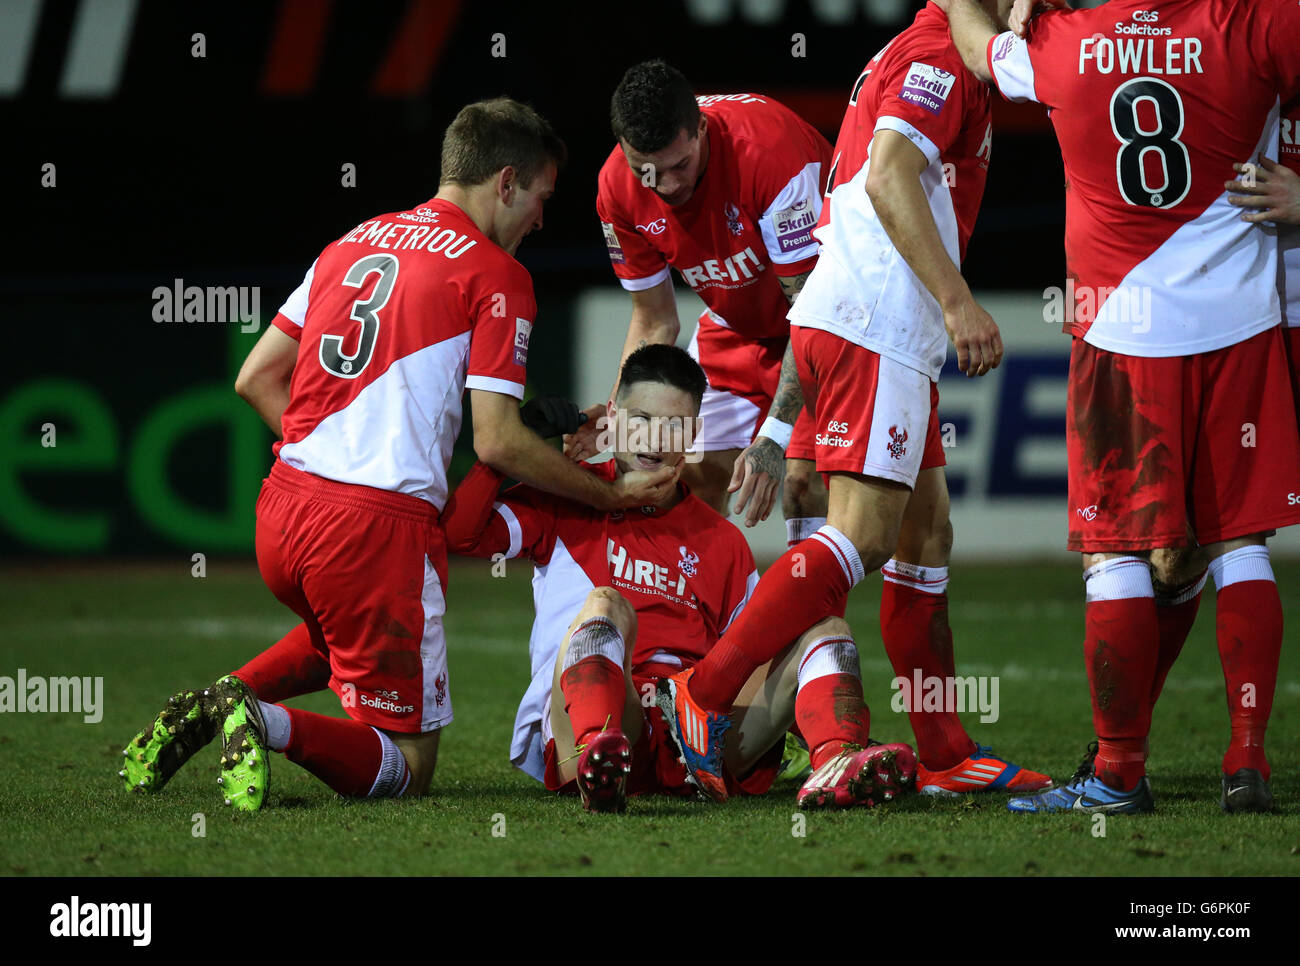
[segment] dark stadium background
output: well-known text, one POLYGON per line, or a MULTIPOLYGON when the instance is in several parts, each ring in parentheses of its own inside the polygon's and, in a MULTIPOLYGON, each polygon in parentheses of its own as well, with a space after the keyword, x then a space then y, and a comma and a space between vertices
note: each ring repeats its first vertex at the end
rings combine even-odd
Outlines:
MULTIPOLYGON (((849 87, 867 60, 915 14, 917 3, 787 0, 668 0, 653 4, 560 3, 496 4, 441 0, 285 0, 263 3, 100 2, 132 14, 122 33, 92 37, 97 56, 122 59, 90 95, 66 89, 81 3, 45 0, 34 32, 15 33, 10 10, 0 46, 9 87, 1 92, 4 262, 0 274, 8 375, 0 393, 0 550, 7 559, 47 555, 242 553, 251 550, 253 500, 269 459, 270 435, 231 390, 235 370, 254 338, 232 324, 156 324, 152 318, 155 285, 260 286, 261 317, 268 320, 322 247, 369 215, 418 203, 436 192, 440 133, 463 103, 505 93, 535 104, 565 138, 572 154, 542 231, 526 240, 519 256, 533 274, 541 307, 530 371, 533 390, 565 392, 576 347, 570 336, 569 301, 576 291, 612 281, 594 210, 595 174, 612 145, 607 116, 609 95, 627 65, 661 55, 685 71, 700 93, 758 91, 783 99, 834 140, 849 87), (57 447, 41 447, 41 425, 56 425, 57 447), (56 188, 41 187, 42 164, 56 165, 56 188), (356 164, 356 188, 341 186, 343 163, 356 164), (195 33, 203 33, 207 56, 191 56, 195 33), (796 34, 804 35, 806 57, 791 56, 796 34), (506 57, 491 56, 496 34, 503 35, 506 57)), ((1045 279, 1063 279, 1061 164, 1041 110, 996 104, 994 163, 965 271, 976 288, 1043 290, 1045 279)))

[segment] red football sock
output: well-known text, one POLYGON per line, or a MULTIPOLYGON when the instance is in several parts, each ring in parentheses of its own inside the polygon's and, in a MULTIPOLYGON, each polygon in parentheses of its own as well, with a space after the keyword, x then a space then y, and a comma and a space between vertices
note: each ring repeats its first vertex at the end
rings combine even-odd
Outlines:
POLYGON ((409 771, 394 745, 370 725, 351 720, 336 718, 287 707, 293 728, 284 755, 314 775, 339 794, 350 797, 363 797, 375 794, 400 794, 409 779, 409 771), (391 790, 378 790, 380 785, 392 786, 391 790))
POLYGON ((870 713, 864 702, 861 681, 850 673, 835 673, 819 677, 800 687, 796 696, 795 712, 797 725, 808 745, 811 765, 814 770, 842 751, 847 744, 865 747, 869 738, 870 713))
POLYGON ((269 703, 277 703, 289 698, 322 690, 327 687, 330 675, 329 659, 313 646, 306 623, 300 623, 275 644, 232 673, 252 689, 259 699, 269 703))
POLYGON ((833 614, 842 614, 847 593, 865 574, 855 548, 843 534, 828 525, 785 553, 761 578, 746 606, 728 630, 695 669, 689 685, 691 696, 707 710, 728 711, 746 681, 755 670, 775 657, 813 625, 833 614))
MULTIPOLYGON (((918 669, 922 678, 939 678, 946 682, 955 678, 952 635, 948 619, 947 568, 925 567, 892 560, 882 570, 883 583, 880 616, 883 643, 897 677, 912 683, 918 669)), ((955 766, 975 750, 975 743, 966 732, 953 707, 931 712, 924 710, 917 694, 910 703, 908 715, 916 740, 919 759, 931 770, 940 771, 955 766)))
POLYGON ((1169 600, 1157 599, 1156 611, 1159 630, 1159 646, 1150 701, 1150 706, 1154 709, 1169 672, 1179 656, 1196 618, 1205 579, 1204 575, 1169 600))
POLYGON ((607 657, 596 655, 584 658, 562 672, 561 689, 565 698, 565 709, 573 728, 575 747, 582 746, 599 733, 610 728, 621 729, 626 690, 623 668, 607 657))
POLYGON ((1130 791, 1145 774, 1146 744, 1150 726, 1152 690, 1158 649, 1159 629, 1147 561, 1131 557, 1111 558, 1089 569, 1086 575, 1088 598, 1085 611, 1085 656, 1092 697, 1094 726, 1100 746, 1095 763, 1097 777, 1111 787, 1121 791, 1130 791))
POLYGON ((1218 591, 1216 630, 1227 695, 1231 726, 1230 744, 1221 764, 1224 774, 1230 775, 1243 768, 1257 769, 1267 781, 1271 772, 1264 750, 1265 734, 1271 712, 1278 672, 1282 639, 1283 615, 1277 587, 1273 580, 1257 579, 1227 584, 1218 591))

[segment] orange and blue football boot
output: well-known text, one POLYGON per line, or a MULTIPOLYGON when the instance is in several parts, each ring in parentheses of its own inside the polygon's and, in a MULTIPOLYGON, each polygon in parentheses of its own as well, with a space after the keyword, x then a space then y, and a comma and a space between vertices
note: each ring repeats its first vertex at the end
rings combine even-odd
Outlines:
POLYGON ((858 805, 869 807, 891 800, 911 787, 916 768, 916 757, 907 744, 882 744, 873 742, 866 748, 850 747, 824 762, 804 783, 797 796, 797 804, 801 807, 845 808, 858 805))
POLYGON ((656 702, 664 717, 670 735, 679 752, 679 760, 685 768, 687 780, 709 798, 718 802, 727 801, 728 795, 723 774, 723 760, 725 733, 731 726, 730 715, 705 710, 690 697, 688 682, 695 668, 688 668, 668 678, 662 679, 657 684, 656 702))
POLYGON ((1053 786, 1052 779, 1047 775, 1028 770, 995 756, 990 747, 977 744, 975 751, 960 762, 948 769, 932 771, 919 762, 916 767, 916 780, 918 792, 925 795, 952 797, 973 793, 1002 791, 1021 794, 1041 791, 1053 786))
POLYGON ((599 733, 581 748, 577 769, 576 782, 584 810, 591 812, 623 812, 626 808, 626 786, 631 767, 631 746, 622 730, 613 729, 599 733))

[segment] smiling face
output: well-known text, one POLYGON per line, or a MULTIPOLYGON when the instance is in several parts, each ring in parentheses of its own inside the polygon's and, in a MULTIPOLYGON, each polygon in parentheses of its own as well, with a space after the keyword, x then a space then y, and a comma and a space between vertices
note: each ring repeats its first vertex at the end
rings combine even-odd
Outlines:
POLYGON ((609 405, 608 413, 614 433, 615 459, 622 473, 638 470, 654 471, 663 466, 676 467, 684 461, 686 450, 698 432, 698 404, 689 392, 664 383, 643 380, 620 386, 616 402, 609 405))
POLYGON ((708 153, 707 116, 700 114, 697 128, 693 133, 681 128, 676 138, 666 147, 653 153, 640 153, 625 140, 619 142, 629 166, 638 179, 644 180, 647 173, 654 173, 653 183, 648 185, 666 204, 676 207, 686 203, 693 195, 697 184, 705 169, 708 153))
POLYGON ((525 236, 534 230, 540 230, 543 225, 543 206, 554 195, 557 172, 556 164, 549 162, 526 188, 513 168, 508 166, 499 173, 497 181, 497 210, 493 225, 492 240, 513 256, 525 236))

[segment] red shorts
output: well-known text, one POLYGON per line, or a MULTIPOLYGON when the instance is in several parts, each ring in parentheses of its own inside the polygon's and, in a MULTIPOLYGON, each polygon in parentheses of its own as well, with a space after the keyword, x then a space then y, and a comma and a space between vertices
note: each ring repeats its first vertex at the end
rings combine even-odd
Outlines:
POLYGON ((1069 474, 1069 550, 1085 552, 1114 552, 1209 544, 1300 523, 1300 500, 1290 500, 1300 488, 1300 440, 1281 328, 1277 326, 1235 345, 1191 356, 1154 358, 1113 354, 1075 338, 1071 351, 1067 435, 1069 474))
POLYGON ((442 619, 447 572, 445 544, 435 508, 426 501, 404 494, 330 481, 295 469, 277 460, 263 485, 257 505, 256 554, 261 575, 276 597, 306 621, 314 646, 331 662, 330 684, 350 717, 384 730, 414 734, 436 730, 452 722, 442 619))
MULTIPOLYGON (((687 780, 662 714, 656 705, 645 710, 642 732, 632 749, 632 769, 628 777, 628 795, 657 794, 693 796, 696 790, 687 780)), ((778 741, 742 778, 723 773, 729 794, 761 795, 768 791, 775 780, 782 758, 785 743, 778 741)), ((660 679, 680 672, 681 668, 663 664, 643 664, 633 670, 633 682, 637 694, 653 693, 654 686, 660 679), (644 689, 649 683, 650 693, 644 689)), ((544 785, 549 790, 569 794, 577 794, 576 782, 561 783, 554 740, 547 741, 544 753, 545 770, 544 785)))
POLYGON ((845 472, 886 479, 914 487, 919 471, 946 465, 937 411, 938 386, 925 374, 823 330, 792 325, 790 332, 807 411, 813 412, 815 464, 821 473, 845 472))
MULTIPOLYGON (((705 372, 708 384, 701 407, 701 428, 692 449, 702 452, 745 448, 752 442, 772 405, 779 382, 781 366, 787 343, 785 339, 750 340, 717 323, 705 312, 701 316, 689 348, 705 372)), ((793 436, 786 450, 787 458, 813 460, 813 426, 806 408, 795 422, 793 436)))

